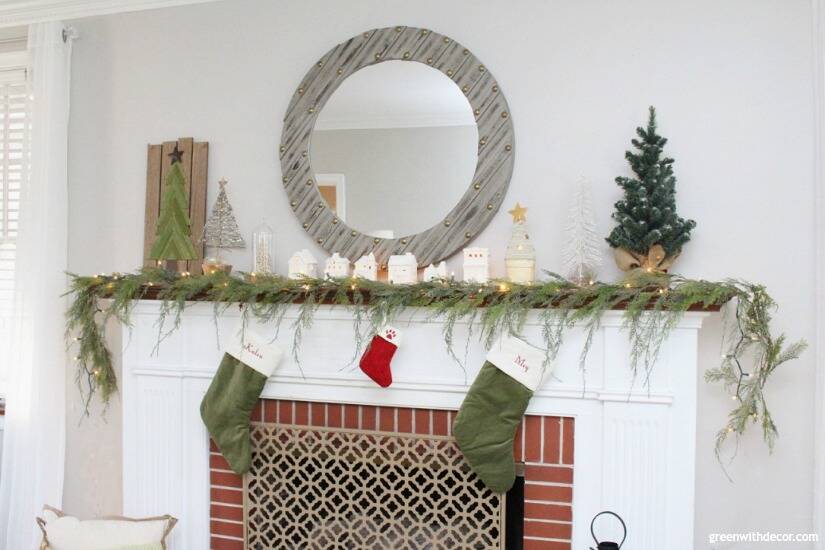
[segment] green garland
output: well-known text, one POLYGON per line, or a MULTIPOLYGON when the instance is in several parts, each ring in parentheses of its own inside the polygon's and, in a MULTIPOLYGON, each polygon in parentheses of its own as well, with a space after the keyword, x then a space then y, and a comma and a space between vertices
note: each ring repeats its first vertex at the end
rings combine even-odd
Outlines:
POLYGON ((437 281, 407 285, 391 285, 359 279, 326 280, 310 279, 292 280, 277 276, 230 276, 220 273, 192 277, 159 269, 146 269, 137 273, 88 276, 70 275, 72 301, 67 313, 66 338, 77 345, 77 380, 88 409, 94 395, 98 392, 105 404, 117 390, 117 381, 104 335, 106 322, 113 318, 128 326, 134 301, 150 296, 162 300, 158 344, 179 326, 186 304, 194 300, 213 301, 216 318, 232 304, 245 304, 244 315, 280 325, 288 307, 298 303, 301 312, 293 325, 293 355, 297 361, 303 330, 310 328, 316 311, 322 304, 339 304, 353 311, 356 339, 355 359, 360 353, 365 333, 393 320, 406 307, 425 307, 444 323, 444 340, 451 356, 461 365, 455 352, 453 330, 457 321, 467 321, 487 347, 503 330, 519 334, 531 309, 539 310, 547 361, 554 359, 566 330, 578 324, 584 327, 587 337, 579 359, 582 367, 603 313, 612 309, 623 309, 624 327, 629 335, 632 373, 647 380, 664 340, 686 311, 723 306, 728 310, 721 365, 706 372, 705 380, 719 383, 737 400, 716 440, 717 455, 729 435, 742 436, 750 424, 760 423, 765 441, 772 450, 778 433, 763 393, 767 380, 780 364, 798 357, 806 346, 804 340, 787 345, 784 335, 774 336, 770 329, 770 313, 776 305, 762 286, 740 281, 711 282, 661 274, 643 274, 619 283, 578 286, 552 273, 546 281, 524 286, 498 280, 484 285, 450 281, 437 281), (742 366, 745 357, 751 357, 753 364, 749 373, 742 366))

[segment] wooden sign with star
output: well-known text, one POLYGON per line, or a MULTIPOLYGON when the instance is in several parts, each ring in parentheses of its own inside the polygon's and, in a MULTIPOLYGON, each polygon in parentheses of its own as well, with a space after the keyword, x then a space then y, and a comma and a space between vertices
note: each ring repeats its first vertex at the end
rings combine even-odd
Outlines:
POLYGON ((208 142, 196 142, 190 137, 147 146, 147 173, 144 230, 144 266, 150 267, 156 265, 156 261, 148 258, 156 237, 157 223, 160 212, 163 183, 171 166, 173 154, 180 159, 185 179, 185 189, 189 204, 189 214, 192 242, 198 256, 196 260, 178 261, 176 266, 166 265, 169 268, 200 275, 204 249, 203 243, 198 242, 206 220, 207 202, 208 142))

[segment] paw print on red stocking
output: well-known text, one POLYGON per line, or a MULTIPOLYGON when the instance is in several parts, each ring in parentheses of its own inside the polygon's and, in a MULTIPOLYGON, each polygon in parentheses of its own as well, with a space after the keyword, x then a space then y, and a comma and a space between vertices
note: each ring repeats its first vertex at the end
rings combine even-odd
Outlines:
POLYGON ((400 344, 401 336, 400 332, 395 328, 387 326, 374 335, 367 349, 360 362, 360 369, 379 385, 383 387, 388 387, 392 382, 392 375, 390 364, 392 357, 400 344))

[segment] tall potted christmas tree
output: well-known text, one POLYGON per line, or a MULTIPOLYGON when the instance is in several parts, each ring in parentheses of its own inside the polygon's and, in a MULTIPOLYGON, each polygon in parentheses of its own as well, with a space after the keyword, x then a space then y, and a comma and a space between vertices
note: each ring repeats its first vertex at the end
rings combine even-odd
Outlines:
POLYGON ((624 191, 624 198, 615 203, 615 211, 612 216, 618 224, 606 239, 614 249, 617 266, 626 271, 641 269, 652 272, 668 270, 681 252, 683 245, 689 241, 691 231, 697 224, 692 220, 686 220, 676 215, 675 192, 676 179, 673 173, 673 159, 663 156, 663 149, 668 140, 657 134, 655 109, 651 106, 647 128, 637 128, 638 139, 633 139, 632 143, 638 152, 627 151, 625 155, 636 177, 617 177, 615 181, 624 191))
POLYGON ((219 182, 219 193, 210 216, 206 222, 201 240, 206 246, 217 249, 216 256, 208 258, 203 262, 203 270, 206 274, 221 270, 229 274, 232 266, 224 263, 220 256, 222 250, 232 248, 245 248, 245 242, 240 233, 231 205, 228 200, 225 188, 228 181, 222 178, 219 182))
POLYGON ((197 258, 197 254, 191 239, 191 229, 190 220, 188 215, 189 203, 185 188, 185 178, 182 168, 182 153, 176 145, 174 151, 168 155, 172 160, 163 188, 161 200, 161 209, 157 223, 156 236, 148 257, 158 261, 159 266, 164 261, 168 261, 167 266, 172 268, 171 262, 182 260, 192 260, 197 258))

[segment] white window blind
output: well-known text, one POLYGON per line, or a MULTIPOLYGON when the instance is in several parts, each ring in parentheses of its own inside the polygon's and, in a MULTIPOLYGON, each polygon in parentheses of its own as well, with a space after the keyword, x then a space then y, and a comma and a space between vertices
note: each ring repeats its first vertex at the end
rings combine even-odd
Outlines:
MULTIPOLYGON (((29 94, 26 78, 26 57, 25 52, 0 53, 0 346, 8 336, 9 326, 9 316, 13 299, 14 273, 21 190, 27 179, 29 168, 30 108, 29 94)), ((0 386, 4 374, 0 371, 0 386)))

